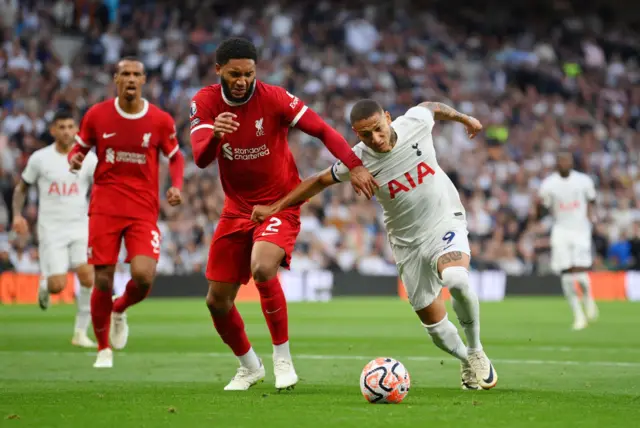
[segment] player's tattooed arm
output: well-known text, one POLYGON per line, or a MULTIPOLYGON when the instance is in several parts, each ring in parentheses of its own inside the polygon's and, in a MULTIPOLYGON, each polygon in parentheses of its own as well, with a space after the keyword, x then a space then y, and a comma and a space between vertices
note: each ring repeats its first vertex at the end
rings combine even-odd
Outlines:
POLYGON ((474 138, 483 128, 480 122, 476 118, 466 115, 443 103, 426 101, 419 105, 429 110, 433 113, 435 120, 455 121, 463 124, 466 128, 470 138, 474 138))
POLYGON ((463 114, 459 112, 453 108, 443 103, 437 102, 431 102, 427 101, 420 104, 420 106, 424 107, 432 111, 434 115, 434 119, 439 120, 450 120, 459 122, 464 124, 468 116, 463 114))
POLYGON ((28 226, 26 220, 22 215, 22 211, 25 203, 28 189, 28 184, 21 178, 14 189, 12 200, 13 226, 14 231, 20 234, 24 234, 28 232, 28 226))
POLYGON ((439 262, 440 265, 445 265, 462 260, 463 257, 462 252, 458 251, 454 251, 452 252, 446 253, 440 257, 439 262))
POLYGON ((322 172, 304 180, 295 188, 291 192, 275 203, 269 206, 255 205, 253 209, 251 220, 257 222, 262 222, 268 217, 287 208, 304 202, 321 192, 328 187, 337 183, 334 179, 330 168, 322 172))

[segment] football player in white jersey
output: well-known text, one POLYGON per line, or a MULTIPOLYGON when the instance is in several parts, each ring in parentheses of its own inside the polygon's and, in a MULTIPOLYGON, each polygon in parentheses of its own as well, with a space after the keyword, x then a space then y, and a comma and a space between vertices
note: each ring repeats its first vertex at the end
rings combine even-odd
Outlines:
POLYGON ((553 223, 551 234, 551 269, 560 275, 563 291, 572 309, 574 316, 573 330, 585 329, 589 320, 595 320, 598 315, 598 310, 591 293, 590 281, 588 273, 592 265, 592 226, 591 221, 596 195, 594 183, 589 176, 573 169, 573 155, 568 152, 560 152, 557 157, 557 171, 543 180, 539 190, 540 203, 551 212, 553 223), (583 310, 575 288, 576 281, 579 285, 582 293, 583 310))
POLYGON ((40 307, 44 310, 49 306, 50 294, 60 293, 67 284, 67 273, 71 270, 77 275, 80 285, 77 301, 77 310, 74 333, 72 339, 72 345, 88 348, 97 346, 86 334, 90 320, 90 299, 93 282, 93 267, 87 264, 88 232, 88 206, 87 197, 97 162, 96 156, 92 153, 87 156, 81 170, 76 173, 70 172, 67 159, 67 155, 73 145, 77 127, 72 115, 66 112, 57 112, 52 121, 50 131, 55 140, 54 144, 38 150, 31 155, 13 194, 13 229, 20 234, 28 234, 28 224, 22 213, 29 186, 36 184, 39 204, 37 232, 38 234, 41 276, 38 298, 40 307))
MULTIPOLYGON (((354 105, 350 115, 351 125, 361 141, 353 150, 362 160, 365 167, 373 174, 380 186, 375 195, 384 212, 384 221, 399 273, 406 289, 411 304, 435 344, 461 361, 462 389, 490 389, 496 385, 498 376, 482 348, 480 337, 480 326, 478 297, 470 287, 468 274, 470 255, 465 211, 455 186, 438 164, 432 139, 434 120, 452 120, 462 123, 472 138, 483 128, 479 121, 441 103, 425 102, 408 110, 405 114, 393 121, 375 100, 361 100, 354 105), (441 292, 443 284, 448 287, 453 299, 453 307, 467 338, 468 348, 463 342, 454 324, 449 320, 441 292)), ((255 206, 252 217, 256 221, 263 221, 289 206, 305 201, 329 186, 349 179, 349 170, 339 162, 324 172, 305 180, 289 194, 272 206, 255 206)))

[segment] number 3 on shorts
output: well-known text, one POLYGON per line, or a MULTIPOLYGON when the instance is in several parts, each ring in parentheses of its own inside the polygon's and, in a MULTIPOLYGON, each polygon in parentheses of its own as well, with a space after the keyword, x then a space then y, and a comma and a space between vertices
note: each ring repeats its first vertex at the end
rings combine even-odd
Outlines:
POLYGON ((282 222, 279 218, 274 217, 270 218, 269 223, 265 230, 265 232, 272 233, 278 233, 279 231, 278 229, 282 222))
POLYGON ((455 233, 451 231, 449 232, 447 232, 443 237, 442 239, 444 242, 445 240, 447 245, 451 243, 455 236, 455 233))
POLYGON ((151 244, 153 249, 153 253, 155 254, 159 254, 160 252, 160 235, 157 231, 153 230, 151 232, 152 237, 151 242, 151 244))

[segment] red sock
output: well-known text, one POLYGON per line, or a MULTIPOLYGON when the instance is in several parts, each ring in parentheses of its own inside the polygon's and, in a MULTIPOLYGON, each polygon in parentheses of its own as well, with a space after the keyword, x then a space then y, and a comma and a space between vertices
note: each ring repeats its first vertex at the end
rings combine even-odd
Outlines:
POLYGON ((250 350, 251 346, 246 334, 243 320, 235 305, 234 305, 229 312, 221 316, 217 316, 211 315, 215 327, 223 342, 228 345, 236 356, 241 356, 246 354, 250 350))
POLYGON ((275 345, 280 345, 288 341, 288 325, 287 302, 278 277, 277 276, 267 281, 256 283, 260 296, 262 310, 272 337, 272 343, 275 345))
POLYGON ((112 290, 103 291, 96 287, 93 287, 91 298, 91 315, 94 333, 98 343, 98 349, 99 351, 110 347, 109 342, 109 337, 110 321, 112 309, 112 290))
POLYGON ((127 284, 124 294, 115 300, 113 306, 113 311, 117 313, 122 313, 129 307, 133 305, 138 303, 146 298, 149 293, 150 288, 145 287, 141 287, 134 282, 133 279, 130 279, 127 284))

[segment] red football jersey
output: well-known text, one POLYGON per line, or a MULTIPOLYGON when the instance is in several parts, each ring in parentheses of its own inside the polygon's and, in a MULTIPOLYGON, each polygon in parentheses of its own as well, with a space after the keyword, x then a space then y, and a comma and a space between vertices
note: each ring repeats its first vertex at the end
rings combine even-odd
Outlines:
POLYGON ((169 114, 144 99, 144 109, 138 114, 128 114, 120 108, 116 98, 95 105, 89 109, 81 121, 80 130, 76 137, 76 142, 84 147, 95 147, 98 161, 94 176, 94 183, 91 195, 89 214, 99 214, 118 217, 137 218, 156 222, 159 214, 159 153, 160 149, 169 159, 179 151, 174 122, 169 114))
POLYGON ((194 97, 191 104, 191 134, 198 132, 212 132, 215 117, 224 112, 231 112, 237 115, 235 121, 239 123, 237 131, 225 135, 220 144, 217 157, 222 185, 226 196, 224 210, 224 215, 246 217, 250 217, 254 204, 268 205, 275 202, 287 194, 300 183, 297 167, 287 141, 288 132, 306 112, 307 108, 302 101, 282 88, 256 81, 252 96, 244 103, 235 103, 225 98, 220 84, 212 85, 201 89, 194 97))

